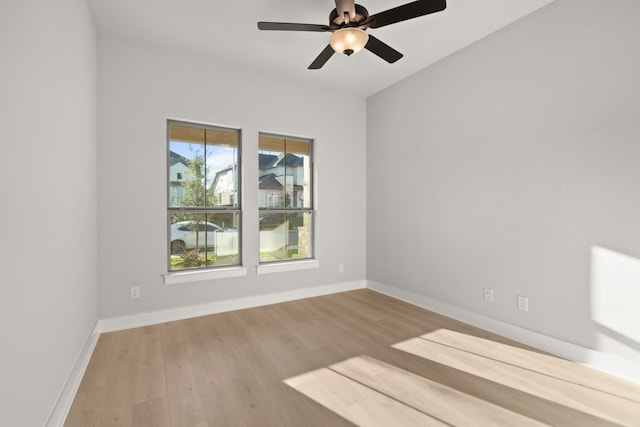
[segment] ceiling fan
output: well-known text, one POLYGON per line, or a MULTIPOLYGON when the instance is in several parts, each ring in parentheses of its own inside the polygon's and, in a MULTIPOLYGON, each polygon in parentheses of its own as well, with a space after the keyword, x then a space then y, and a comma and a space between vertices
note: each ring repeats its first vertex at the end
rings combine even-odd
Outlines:
POLYGON ((331 11, 329 18, 329 25, 271 22, 258 22, 258 28, 262 30, 291 31, 332 32, 329 44, 310 65, 307 69, 320 69, 332 56, 336 52, 349 56, 361 50, 366 49, 388 62, 393 63, 402 58, 403 54, 366 32, 368 28, 377 28, 444 10, 446 6, 446 0, 421 0, 408 3, 370 16, 367 9, 351 0, 335 0, 336 8, 331 11))

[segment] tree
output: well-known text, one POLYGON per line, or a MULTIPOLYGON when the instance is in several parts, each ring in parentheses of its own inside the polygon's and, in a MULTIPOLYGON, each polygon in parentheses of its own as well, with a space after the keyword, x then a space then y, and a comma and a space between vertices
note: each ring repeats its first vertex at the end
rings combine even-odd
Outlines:
POLYGON ((183 182, 184 196, 181 204, 186 207, 205 207, 213 205, 213 196, 206 190, 207 177, 207 173, 204 154, 194 151, 192 156, 189 160, 188 169, 189 169, 183 182))
MULTIPOLYGON (((204 207, 213 206, 214 203, 213 196, 206 188, 208 173, 206 166, 205 154, 190 147, 191 155, 187 163, 188 170, 184 175, 182 182, 183 195, 180 204, 183 208, 204 207)), ((196 213, 181 212, 172 214, 171 222, 190 221, 190 230, 196 233, 196 252, 200 248, 199 243, 200 231, 199 233, 201 223, 206 222, 202 214, 196 213)))

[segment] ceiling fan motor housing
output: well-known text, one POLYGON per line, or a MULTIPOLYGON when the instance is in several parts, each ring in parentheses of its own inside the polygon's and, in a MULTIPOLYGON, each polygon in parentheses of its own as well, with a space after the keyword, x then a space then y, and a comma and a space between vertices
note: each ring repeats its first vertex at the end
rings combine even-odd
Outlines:
POLYGON ((355 4, 355 16, 351 18, 349 23, 347 24, 344 17, 339 15, 338 11, 334 8, 330 14, 329 21, 330 25, 347 26, 357 26, 366 20, 369 16, 368 10, 359 4, 355 4))

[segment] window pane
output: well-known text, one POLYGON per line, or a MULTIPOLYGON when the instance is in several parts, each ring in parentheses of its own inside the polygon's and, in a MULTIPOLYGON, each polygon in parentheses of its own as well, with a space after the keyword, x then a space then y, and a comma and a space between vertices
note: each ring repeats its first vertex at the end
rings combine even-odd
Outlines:
POLYGON ((239 132, 231 130, 208 129, 174 124, 169 124, 169 207, 238 207, 238 162, 239 132))
POLYGON ((201 268, 217 266, 234 265, 239 264, 239 217, 238 213, 172 213, 170 217, 170 238, 171 258, 170 267, 171 271, 195 268, 201 268))
POLYGON ((259 140, 259 208, 311 208, 311 147, 310 142, 260 135, 259 140))
POLYGON ((312 257, 311 248, 311 212, 300 212, 298 213, 264 213, 260 218, 260 262, 264 262, 308 258, 312 257))
POLYGON ((208 185, 212 195, 211 206, 218 207, 238 207, 239 203, 238 196, 238 150, 239 136, 238 132, 232 132, 207 129, 206 134, 207 158, 207 170, 211 181, 208 185))

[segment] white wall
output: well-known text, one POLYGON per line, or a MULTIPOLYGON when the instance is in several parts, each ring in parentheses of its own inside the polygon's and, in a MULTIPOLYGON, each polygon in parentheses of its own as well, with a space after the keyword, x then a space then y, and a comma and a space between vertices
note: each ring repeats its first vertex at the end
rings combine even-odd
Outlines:
POLYGON ((587 347, 640 361, 640 311, 637 307, 640 296, 640 41, 640 2, 634 1, 559 0, 421 72, 367 99, 368 279, 414 292, 479 314, 587 347), (530 312, 516 310, 516 295, 529 296, 530 312), (482 287, 494 288, 495 303, 482 302, 482 287))
POLYGON ((84 344, 97 319, 97 293, 96 100, 96 45, 94 29, 84 0, 4 2, 0 16, 0 118, 1 167, 0 250, 0 343, 0 424, 7 426, 37 426, 45 424, 84 344))
POLYGON ((264 77, 249 71, 227 68, 218 61, 99 36, 98 49, 99 189, 99 316, 105 318, 244 297, 365 279, 365 123, 365 100, 344 99, 340 93, 331 93, 264 77), (174 118, 241 128, 244 151, 244 262, 248 269, 247 277, 166 286, 161 275, 166 272, 166 118, 174 118), (257 276, 254 266, 258 263, 257 212, 257 139, 259 131, 297 135, 316 139, 318 213, 316 227, 317 255, 320 261, 320 269, 257 276), (141 286, 141 299, 129 299, 129 287, 141 286), (338 263, 346 265, 344 273, 338 273, 338 263))

